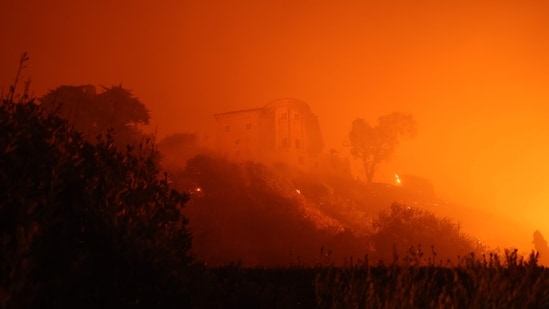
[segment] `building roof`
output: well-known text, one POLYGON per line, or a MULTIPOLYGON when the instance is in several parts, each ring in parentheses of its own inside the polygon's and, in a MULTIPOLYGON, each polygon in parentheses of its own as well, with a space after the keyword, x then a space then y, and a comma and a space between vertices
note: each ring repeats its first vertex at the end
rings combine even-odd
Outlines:
POLYGON ((220 113, 214 114, 214 117, 224 116, 226 115, 243 113, 250 112, 259 112, 263 110, 263 108, 253 108, 251 109, 247 109, 232 111, 220 113))
POLYGON ((301 108, 305 109, 310 112, 310 109, 307 103, 298 99, 292 98, 282 98, 271 101, 262 108, 255 108, 232 111, 214 114, 215 119, 220 116, 224 116, 234 114, 238 114, 250 112, 258 112, 270 109, 275 107, 292 105, 301 108))
POLYGON ((310 112, 310 108, 308 104, 301 100, 293 98, 282 98, 271 101, 268 104, 264 106, 264 109, 268 109, 281 106, 293 106, 298 108, 308 110, 306 111, 310 112))

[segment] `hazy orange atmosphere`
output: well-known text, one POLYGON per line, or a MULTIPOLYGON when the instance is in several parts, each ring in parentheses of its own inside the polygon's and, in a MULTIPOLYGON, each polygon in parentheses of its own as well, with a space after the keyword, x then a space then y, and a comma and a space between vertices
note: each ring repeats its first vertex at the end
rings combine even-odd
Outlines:
POLYGON ((522 250, 530 250, 534 229, 549 236, 549 57, 549 2, 545 1, 267 1, 212 1, 208 0, 158 1, 104 1, 85 2, 62 0, 0 1, 0 39, 0 85, 5 92, 14 79, 20 55, 27 51, 31 57, 23 76, 32 79, 31 89, 37 97, 61 85, 93 84, 109 86, 123 84, 150 109, 152 118, 151 132, 157 129, 159 139, 173 133, 206 131, 216 113, 259 107, 279 98, 296 98, 307 102, 318 117, 327 151, 333 148, 348 154, 348 134, 353 120, 359 116, 373 123, 379 116, 396 111, 414 114, 418 127, 417 137, 402 142, 389 164, 383 164, 374 181, 389 182, 395 172, 419 175, 432 181, 439 196, 456 204, 458 208, 444 213, 458 213, 464 227, 473 229, 492 246, 517 246, 522 250), (498 215, 518 228, 470 216, 462 206, 498 215))

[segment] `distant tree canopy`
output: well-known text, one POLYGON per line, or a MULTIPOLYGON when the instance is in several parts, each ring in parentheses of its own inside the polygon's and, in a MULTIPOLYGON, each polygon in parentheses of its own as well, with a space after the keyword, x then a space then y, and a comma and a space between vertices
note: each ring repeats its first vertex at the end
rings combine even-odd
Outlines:
MULTIPOLYGON (((97 144, 91 144, 66 120, 45 111, 25 94, 21 103, 14 103, 14 85, 6 97, 0 98, 0 202, 0 308, 51 307, 72 307, 87 304, 109 304, 115 307, 126 307, 137 302, 148 307, 155 307, 165 301, 169 303, 171 298, 185 297, 181 290, 184 266, 190 262, 190 238, 181 209, 188 197, 171 188, 167 178, 160 175, 154 160, 156 153, 153 147, 145 145, 121 151, 117 150, 110 135, 98 139, 97 144)), ((115 89, 108 96, 116 96, 119 90, 115 89)))
POLYGON ((388 160, 392 155, 401 138, 414 136, 416 132, 416 124, 412 115, 396 112, 378 118, 378 122, 376 126, 372 126, 363 119, 359 118, 353 121, 352 127, 349 136, 352 155, 360 159, 363 164, 366 176, 367 183, 372 183, 377 165, 381 162, 388 160))
POLYGON ((40 99, 42 107, 48 111, 53 111, 63 118, 66 119, 87 137, 88 141, 95 142, 97 135, 103 133, 108 129, 114 129, 115 143, 119 148, 123 148, 127 145, 140 142, 143 136, 137 126, 148 124, 150 119, 149 113, 145 106, 136 98, 132 96, 131 92, 120 85, 107 88, 101 93, 97 93, 94 85, 82 85, 80 86, 61 86, 51 91, 40 99))

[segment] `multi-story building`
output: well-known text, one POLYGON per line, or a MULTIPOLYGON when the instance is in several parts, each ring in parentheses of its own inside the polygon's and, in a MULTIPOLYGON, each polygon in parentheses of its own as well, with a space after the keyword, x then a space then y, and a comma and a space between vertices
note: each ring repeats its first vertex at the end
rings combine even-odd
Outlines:
POLYGON ((236 161, 244 161, 248 160, 274 163, 278 162, 300 167, 304 169, 313 168, 318 164, 317 159, 323 148, 323 142, 317 117, 311 111, 307 103, 294 99, 278 99, 261 108, 227 112, 215 115, 216 125, 216 148, 225 158, 236 161))

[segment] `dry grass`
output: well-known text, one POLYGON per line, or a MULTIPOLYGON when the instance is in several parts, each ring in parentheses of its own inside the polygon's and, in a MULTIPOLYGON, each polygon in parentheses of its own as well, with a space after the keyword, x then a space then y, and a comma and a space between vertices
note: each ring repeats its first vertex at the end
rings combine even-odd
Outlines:
POLYGON ((431 261, 408 258, 408 263, 394 263, 390 265, 369 265, 365 262, 340 268, 324 268, 318 271, 315 280, 316 301, 319 308, 547 308, 549 304, 549 273, 547 269, 537 265, 537 255, 533 254, 526 260, 515 251, 505 251, 505 256, 501 257, 496 254, 478 257, 472 255, 462 258, 457 265, 436 265, 431 261))

